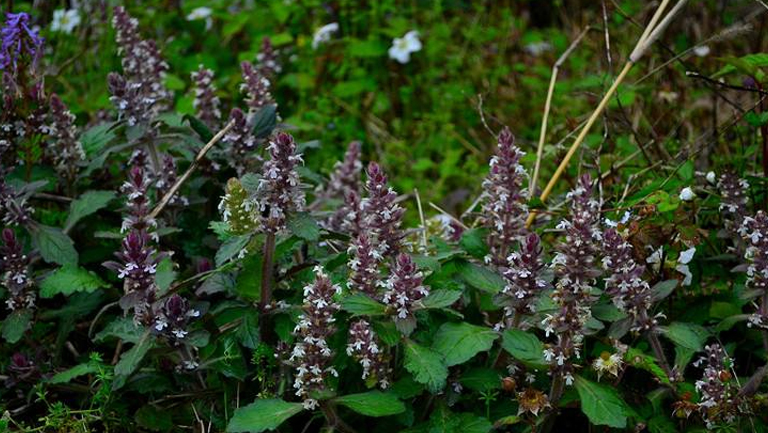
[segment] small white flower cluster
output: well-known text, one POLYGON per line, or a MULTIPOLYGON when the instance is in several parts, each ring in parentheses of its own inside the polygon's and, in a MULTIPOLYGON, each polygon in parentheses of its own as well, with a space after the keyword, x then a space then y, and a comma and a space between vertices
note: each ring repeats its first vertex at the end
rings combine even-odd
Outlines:
POLYGON ((297 153, 297 147, 292 136, 284 132, 279 132, 270 142, 268 148, 271 158, 264 163, 262 169, 262 177, 259 184, 257 194, 260 214, 265 215, 263 227, 266 232, 276 233, 285 229, 289 211, 302 211, 305 205, 306 197, 300 185, 300 178, 296 169, 297 165, 303 164, 302 154, 297 153))
POLYGON ((80 24, 81 20, 80 14, 77 9, 56 9, 53 14, 53 18, 51 24, 51 31, 56 32, 70 33, 80 24))
POLYGON ((378 338, 372 329, 370 323, 364 320, 360 320, 350 325, 349 338, 350 341, 347 346, 346 353, 358 361, 363 368, 362 377, 363 380, 372 379, 383 389, 389 388, 389 381, 387 376, 389 372, 387 364, 388 359, 381 350, 377 342, 378 338))
POLYGON ((339 28, 339 24, 335 22, 332 22, 321 27, 316 30, 313 36, 312 44, 312 48, 316 49, 322 44, 329 42, 331 38, 334 33, 338 32, 339 28))
POLYGON ((335 320, 333 316, 340 308, 333 298, 341 292, 340 286, 332 283, 322 267, 318 266, 314 269, 316 277, 313 283, 304 287, 304 298, 303 313, 299 317, 299 321, 294 330, 297 340, 288 361, 296 365, 296 372, 293 386, 296 390, 295 394, 303 399, 304 408, 311 410, 318 406, 318 401, 311 396, 311 392, 325 389, 326 385, 327 375, 338 376, 336 369, 330 364, 333 354, 327 342, 327 338, 333 333, 335 320))
POLYGON ((717 425, 723 423, 732 424, 741 413, 739 392, 741 388, 733 373, 734 365, 733 361, 719 344, 714 344, 705 346, 705 355, 693 363, 694 366, 704 368, 703 378, 695 382, 695 387, 700 396, 700 401, 698 405, 708 429, 712 429, 717 425))
MULTIPOLYGON (((738 232, 748 244, 744 257, 749 261, 747 272, 746 287, 757 292, 763 297, 768 296, 768 216, 762 209, 753 217, 745 217, 738 232)), ((760 302, 755 313, 750 316, 748 325, 768 329, 768 314, 764 302, 760 302)))
POLYGON ((378 288, 381 284, 380 277, 379 266, 383 259, 379 251, 372 246, 367 234, 361 233, 357 238, 353 239, 347 251, 350 257, 348 266, 351 271, 348 283, 350 289, 366 294, 374 299, 378 299, 378 288))

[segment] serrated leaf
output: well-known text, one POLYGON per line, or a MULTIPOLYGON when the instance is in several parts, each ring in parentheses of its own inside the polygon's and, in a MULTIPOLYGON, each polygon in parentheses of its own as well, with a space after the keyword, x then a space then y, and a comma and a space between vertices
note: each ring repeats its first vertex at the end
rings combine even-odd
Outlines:
POLYGON ((503 333, 502 347, 516 359, 527 365, 543 368, 546 364, 543 357, 544 345, 536 336, 531 333, 515 329, 509 329, 503 333))
POLYGON ((429 348, 421 346, 413 342, 408 342, 405 347, 404 366, 410 373, 414 375, 414 379, 418 382, 426 385, 430 392, 436 393, 442 389, 446 384, 448 373, 447 367, 442 360, 443 356, 439 353, 429 348))
POLYGON ((579 395, 582 411, 594 425, 604 425, 616 428, 625 428, 627 423, 627 406, 613 388, 604 385, 589 381, 577 375, 575 382, 575 387, 579 395))
POLYGON ((487 235, 487 229, 474 228, 473 229, 465 230, 462 234, 459 245, 462 249, 472 256, 478 259, 482 259, 489 253, 489 249, 485 242, 487 235))
POLYGON ((46 262, 64 265, 76 266, 78 261, 78 254, 74 247, 73 241, 59 228, 36 224, 31 229, 31 235, 36 248, 39 250, 42 257, 46 262))
POLYGON ((47 382, 54 384, 68 383, 74 378, 88 374, 96 373, 98 370, 98 368, 90 363, 84 363, 75 366, 67 370, 58 373, 51 377, 47 382))
POLYGON ((56 270, 42 281, 40 285, 40 298, 50 298, 58 294, 62 294, 68 296, 77 292, 92 292, 102 287, 106 286, 105 282, 94 273, 79 267, 65 266, 56 270))
POLYGON ((698 325, 689 323, 673 322, 669 326, 662 328, 664 335, 674 343, 684 348, 695 351, 700 351, 703 347, 709 334, 706 329, 698 325))
POLYGON ((122 340, 125 342, 136 344, 141 338, 144 330, 134 322, 132 317, 120 317, 107 324, 104 329, 95 335, 94 340, 97 343, 105 341, 108 337, 114 337, 122 340))
POLYGON ((287 222, 288 229, 295 235, 300 238, 309 241, 317 241, 320 237, 320 228, 316 221, 306 212, 298 213, 292 216, 287 222))
POLYGON ((113 390, 117 390, 123 386, 129 377, 139 366, 153 344, 153 340, 148 331, 145 331, 138 343, 121 355, 119 362, 114 367, 115 379, 113 383, 113 390))
POLYGON ((86 155, 90 156, 104 148, 104 147, 116 137, 114 130, 115 122, 108 122, 98 124, 86 130, 80 137, 80 141, 84 150, 86 155))
POLYGON ((451 305, 461 298, 462 294, 461 290, 438 289, 430 292, 429 295, 421 300, 422 305, 427 308, 443 308, 451 305))
POLYGON ((254 116, 252 120, 253 128, 253 135, 257 138, 265 138, 269 136, 275 128, 277 121, 276 105, 267 105, 258 111, 254 116))
POLYGON ((450 366, 461 364, 467 361, 482 351, 490 350, 494 341, 498 338, 498 334, 490 328, 479 326, 469 324, 465 322, 459 323, 447 323, 443 324, 434 336, 433 349, 443 354, 445 358, 445 365, 450 366))
POLYGON ((258 322, 258 317, 255 311, 248 310, 243 316, 242 324, 237 329, 236 334, 238 339, 243 346, 254 350, 260 342, 258 322))
POLYGON ((664 299, 670 295, 678 285, 679 281, 675 279, 668 280, 662 281, 656 284, 651 288, 652 296, 652 301, 657 302, 664 299))
POLYGON ((246 247, 250 239, 250 235, 241 235, 232 237, 223 242, 215 256, 215 262, 217 267, 221 266, 232 258, 239 254, 242 249, 246 247))
POLYGON ((459 267, 459 275, 463 278, 466 283, 475 288, 485 292, 494 294, 502 291, 506 284, 504 279, 497 273, 485 267, 471 263, 465 263, 459 267))
POLYGON ((386 306, 364 294, 355 294, 346 297, 341 300, 341 308, 353 314, 353 316, 376 316, 385 314, 386 306))
POLYGON ((31 320, 33 316, 33 311, 28 309, 17 309, 7 316, 2 322, 2 337, 8 342, 12 344, 18 342, 26 331, 31 327, 31 320))
POLYGON ((276 399, 260 399, 251 404, 236 410, 233 417, 228 423, 226 431, 230 433, 256 433, 275 429, 285 421, 303 410, 303 405, 300 403, 291 403, 276 399))
POLYGON ((353 394, 335 398, 333 401, 338 404, 345 406, 360 414, 368 416, 376 417, 394 415, 405 411, 405 405, 393 393, 385 393, 375 390, 364 393, 353 394))
POLYGON ((70 204, 69 213, 63 229, 70 230, 78 221, 87 216, 90 215, 107 206, 108 203, 115 198, 116 194, 112 191, 101 191, 95 190, 86 192, 76 199, 70 204))

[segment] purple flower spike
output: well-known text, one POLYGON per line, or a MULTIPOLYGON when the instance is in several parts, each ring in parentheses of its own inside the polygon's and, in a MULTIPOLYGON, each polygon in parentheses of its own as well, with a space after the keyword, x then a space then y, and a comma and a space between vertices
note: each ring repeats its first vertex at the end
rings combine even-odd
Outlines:
POLYGON ((194 83, 195 98, 193 104, 198 118, 210 129, 218 129, 221 121, 220 99, 216 94, 216 87, 214 83, 214 72, 210 69, 205 68, 202 64, 198 70, 191 73, 191 78, 194 83))
POLYGON ((355 206, 355 200, 348 200, 350 194, 359 194, 361 186, 361 174, 363 166, 360 160, 361 148, 361 142, 354 141, 349 144, 343 160, 336 163, 334 169, 326 186, 318 190, 316 194, 319 199, 339 199, 344 200, 344 204, 323 221, 322 225, 330 230, 344 232, 352 228, 348 223, 353 213, 358 213, 360 208, 355 206))
POLYGON ((33 290, 34 284, 33 280, 29 275, 29 259, 23 252, 23 247, 18 241, 13 230, 5 228, 2 232, 2 244, 0 244, 0 284, 8 290, 9 294, 6 304, 9 310, 14 310, 22 308, 34 308, 35 305, 36 295, 33 290))
POLYGON ((340 286, 333 284, 320 266, 315 269, 316 277, 313 283, 304 287, 304 297, 303 312, 299 317, 299 321, 294 331, 298 338, 289 359, 296 367, 295 381, 293 386, 296 390, 295 394, 303 399, 304 408, 312 410, 318 406, 318 401, 310 396, 311 392, 325 389, 328 375, 339 376, 332 364, 333 353, 328 345, 327 339, 335 332, 335 320, 333 316, 341 307, 334 301, 333 297, 341 292, 340 286))
POLYGON ((249 62, 245 61, 240 64, 244 81, 241 85, 241 91, 246 94, 246 103, 249 108, 251 114, 258 112, 261 108, 275 103, 270 92, 271 83, 263 74, 249 62))
POLYGON ((756 312, 749 317, 749 325, 768 330, 768 312, 765 300, 768 295, 768 215, 763 211, 758 211, 754 217, 745 217, 739 232, 748 245, 745 255, 748 262, 746 287, 758 293, 763 298, 759 304, 756 312))
POLYGON ((526 238, 519 252, 513 252, 508 256, 506 269, 503 274, 508 284, 504 288, 500 297, 501 303, 504 307, 506 323, 502 324, 504 328, 510 325, 510 321, 519 325, 523 315, 535 313, 535 302, 540 293, 550 285, 540 277, 544 266, 541 259, 542 249, 539 236, 532 232, 526 238))
POLYGON ((525 170, 520 164, 520 159, 524 154, 514 143, 514 137, 508 128, 504 128, 499 135, 497 152, 490 161, 490 173, 483 183, 483 216, 481 221, 490 231, 488 241, 491 251, 485 261, 500 267, 505 266, 510 249, 524 234, 524 221, 527 215, 527 190, 523 188, 523 182, 526 178, 525 170))
POLYGON ((367 169, 368 179, 366 185, 368 196, 362 202, 364 230, 369 230, 372 235, 372 240, 382 256, 393 257, 399 253, 404 234, 400 228, 405 210, 396 203, 397 194, 388 184, 386 175, 377 163, 371 162, 367 169))
POLYGON ((69 182, 74 182, 78 169, 78 164, 86 158, 81 144, 77 137, 77 131, 74 124, 75 117, 56 94, 52 94, 50 100, 50 113, 52 120, 49 133, 54 141, 50 148, 56 169, 61 176, 69 182))
POLYGON ((383 297, 383 302, 389 306, 396 314, 396 320, 409 320, 413 319, 414 306, 415 302, 429 295, 429 289, 422 285, 423 275, 417 268, 410 256, 406 254, 399 254, 396 259, 389 278, 386 282, 385 286, 387 290, 383 297))
POLYGON ((262 43, 260 51, 257 55, 258 69, 264 76, 271 80, 275 77, 276 74, 280 73, 282 69, 277 58, 278 53, 275 49, 270 38, 268 37, 263 37, 262 43))
POLYGON ((233 127, 226 133, 222 139, 227 155, 229 161, 240 176, 255 168, 258 162, 261 162, 261 158, 256 151, 258 143, 252 132, 252 128, 247 119, 245 113, 237 107, 230 111, 229 121, 234 121, 233 127))
POLYGON ((375 299, 379 299, 379 291, 380 279, 379 266, 382 260, 382 256, 378 252, 372 245, 366 233, 362 232, 352 242, 348 250, 351 257, 348 265, 351 272, 348 285, 352 290, 361 292, 375 299))
POLYGON ((11 74, 15 77, 18 72, 19 59, 25 56, 32 60, 30 65, 34 70, 42 54, 43 38, 39 36, 38 32, 31 29, 29 24, 30 18, 28 13, 7 13, 5 25, 0 32, 2 43, 0 47, 0 69, 5 70, 12 70, 11 74))
POLYGON ((363 368, 362 379, 368 381, 378 384, 383 389, 389 388, 389 382, 388 377, 391 371, 388 366, 389 358, 381 347, 377 336, 368 322, 364 320, 360 320, 350 325, 349 336, 349 341, 346 352, 350 356, 357 360, 363 368))
POLYGON ((189 333, 187 329, 190 322, 195 318, 200 316, 200 312, 191 308, 188 301, 178 294, 174 294, 162 302, 159 311, 155 314, 153 326, 154 331, 164 336, 172 345, 177 346, 181 345, 189 333))
POLYGON ((305 195, 301 188, 299 175, 296 170, 296 165, 304 163, 301 154, 297 153, 297 146, 292 136, 284 132, 278 132, 272 139, 268 148, 271 158, 263 164, 262 176, 257 193, 259 204, 259 209, 263 216, 264 225, 263 229, 270 233, 276 233, 285 229, 288 215, 289 213, 302 211, 305 205, 305 195))

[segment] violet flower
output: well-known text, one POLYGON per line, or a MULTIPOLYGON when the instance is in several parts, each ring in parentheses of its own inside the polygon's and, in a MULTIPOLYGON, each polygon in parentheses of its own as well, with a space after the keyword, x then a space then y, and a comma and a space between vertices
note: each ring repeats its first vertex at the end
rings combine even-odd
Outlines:
MULTIPOLYGON (((177 181, 178 180, 176 163, 173 157, 169 154, 164 154, 163 157, 161 171, 156 174, 157 179, 155 183, 158 201, 159 200, 166 195, 177 181)), ((168 200, 168 205, 185 206, 189 204, 188 199, 177 192, 168 200)))
POLYGON ((152 98, 145 97, 145 93, 144 84, 140 82, 127 81, 123 76, 114 72, 108 73, 108 88, 111 95, 109 99, 117 110, 119 118, 125 121, 130 126, 135 126, 141 124, 145 124, 152 121, 155 102, 152 98))
POLYGON ((263 164, 262 175, 257 192, 259 209, 263 217, 263 231, 270 233, 276 233, 285 229, 288 215, 292 212, 299 212, 303 210, 305 205, 305 195, 301 188, 299 175, 296 170, 296 165, 304 163, 301 154, 297 152, 297 146, 292 136, 284 132, 278 132, 272 139, 268 147, 271 158, 263 164))
POLYGON ((535 233, 531 233, 525 239, 519 252, 512 252, 508 257, 506 266, 503 275, 507 282, 501 294, 496 299, 503 305, 505 319, 499 328, 516 327, 520 324, 523 316, 535 313, 535 302, 542 291, 550 286, 542 277, 543 263, 541 258, 542 250, 540 239, 535 233))
POLYGON ((8 170, 0 166, 0 220, 3 224, 8 226, 25 225, 32 221, 31 216, 35 210, 26 204, 26 199, 21 197, 15 189, 6 183, 6 177, 8 170))
POLYGON ((200 317, 200 311, 190 308, 189 302, 178 294, 174 294, 164 300, 154 316, 153 330, 167 339, 171 345, 176 347, 180 346, 185 342, 185 338, 189 333, 187 329, 190 322, 195 318, 200 317))
POLYGON ((405 210, 396 203, 397 194, 388 184, 386 175, 377 163, 371 162, 367 169, 368 179, 366 185, 367 197, 362 201, 363 221, 364 230, 368 230, 371 234, 372 241, 377 247, 381 255, 388 257, 394 257, 400 252, 402 240, 405 235, 400 228, 405 210))
POLYGON ((383 259, 377 249, 373 247, 368 236, 365 232, 361 232, 357 237, 353 239, 348 250, 350 257, 348 265, 351 272, 349 278, 348 285, 351 290, 363 293, 374 299, 379 299, 379 287, 381 282, 380 277, 379 266, 383 259))
POLYGON ((339 286, 332 283, 328 276, 321 267, 317 266, 314 270, 316 275, 313 283, 304 287, 304 295, 303 312, 299 317, 299 321, 294 331, 298 338, 289 359, 296 367, 294 386, 296 390, 295 394, 303 399, 304 408, 312 410, 318 406, 318 401, 310 395, 315 391, 320 391, 326 389, 329 374, 338 377, 338 373, 332 364, 333 353, 328 345, 327 339, 335 332, 335 319, 333 315, 341 308, 333 299, 334 295, 340 294, 341 290, 339 286))
POLYGON ((151 305, 155 302, 157 289, 156 280, 156 273, 158 264, 168 254, 158 252, 150 246, 150 238, 144 230, 131 230, 122 242, 122 249, 114 255, 120 260, 105 262, 104 266, 118 273, 118 277, 124 281, 123 287, 125 294, 120 304, 125 308, 134 310, 134 320, 138 323, 148 326, 154 323, 154 316, 151 305))
POLYGON ((216 87, 214 83, 214 72, 210 69, 205 68, 202 64, 198 70, 191 73, 191 78, 194 83, 194 89, 195 97, 193 105, 196 111, 196 115, 209 129, 219 129, 222 115, 220 108, 220 100, 216 93, 216 87))
POLYGON ((759 294, 760 297, 756 312, 749 317, 749 326, 755 326, 762 329, 768 329, 768 217, 765 212, 761 210, 753 217, 745 217, 738 233, 744 238, 748 246, 746 250, 745 257, 749 262, 747 273, 746 287, 759 294))
POLYGON ((2 40, 0 47, 0 70, 11 71, 12 76, 17 77, 19 70, 18 68, 20 59, 26 55, 31 61, 30 65, 33 70, 35 69, 39 60, 42 56, 42 49, 44 41, 37 31, 32 29, 29 22, 31 17, 26 13, 6 13, 6 19, 4 27, 0 31, 0 37, 2 40))
POLYGON ((351 324, 349 331, 349 342, 347 346, 346 353, 357 361, 363 369, 362 375, 362 379, 376 384, 383 389, 389 388, 389 377, 391 370, 388 365, 389 359, 385 352, 381 349, 379 340, 368 321, 364 320, 359 320, 351 324))
POLYGON ((749 183, 732 173, 723 173, 719 180, 717 186, 721 194, 721 203, 719 209, 724 215, 724 222, 725 228, 734 238, 738 239, 738 231, 742 224, 747 213, 748 193, 749 183))
POLYGON ((490 160, 490 173, 483 183, 482 207, 483 215, 481 221, 490 231, 488 238, 490 253, 486 258, 486 262, 502 267, 506 265, 507 257, 512 247, 525 233, 524 222, 528 212, 526 204, 527 196, 527 191, 522 185, 527 176, 525 170, 520 164, 520 159, 524 154, 514 143, 514 137, 508 128, 504 128, 499 135, 497 152, 490 160))
POLYGON ((600 217, 600 204, 592 196, 591 180, 588 174, 579 179, 577 187, 566 196, 571 203, 570 219, 562 220, 556 227, 565 232, 565 240, 558 246, 556 255, 552 262, 557 280, 552 298, 559 308, 554 314, 546 316, 542 323, 545 328, 546 335, 555 334, 557 343, 544 351, 545 359, 550 362, 555 379, 550 397, 556 403, 562 394, 562 379, 565 385, 571 385, 573 381, 574 359, 579 359, 584 337, 584 328, 591 315, 590 306, 594 300, 592 293, 596 278, 601 274, 597 264, 602 236, 598 228, 600 217))
POLYGON ((386 291, 382 299, 387 306, 395 312, 396 318, 396 322, 401 321, 415 321, 414 312, 415 302, 429 295, 429 289, 422 285, 423 276, 409 255, 400 253, 396 258, 390 276, 385 284, 386 291))
POLYGON ((743 402, 739 393, 740 387, 732 372, 734 367, 733 361, 719 344, 715 344, 705 346, 705 355, 695 362, 694 366, 703 366, 704 372, 702 379, 695 382, 695 387, 701 398, 698 407, 700 411, 708 429, 713 429, 716 425, 724 423, 730 424, 736 421, 741 414, 739 406, 743 402))
POLYGON ((278 61, 277 56, 278 52, 275 50, 271 40, 269 37, 264 37, 262 40, 261 48, 256 57, 258 64, 257 68, 263 76, 272 81, 276 75, 281 72, 282 68, 278 61))
POLYGON ((657 316, 650 318, 649 313, 652 306, 652 292, 648 283, 642 278, 645 268, 634 260, 632 253, 632 245, 621 237, 615 229, 611 228, 605 231, 603 238, 603 248, 605 255, 602 260, 603 266, 608 276, 605 280, 605 291, 611 298, 615 306, 628 314, 632 321, 631 330, 635 332, 651 331, 658 325, 657 316))
POLYGON ((155 41, 142 39, 138 30, 138 20, 128 14, 122 6, 116 6, 114 10, 112 24, 116 31, 116 39, 122 59, 123 71, 129 83, 141 84, 142 94, 145 100, 152 102, 153 114, 157 114, 164 106, 165 101, 170 100, 172 95, 165 87, 163 83, 165 74, 169 68, 167 63, 163 60, 155 41))
POLYGON ((235 108, 230 111, 229 121, 235 121, 231 129, 221 138, 229 161, 232 166, 240 176, 254 169, 262 159, 256 152, 258 143, 252 132, 252 128, 242 110, 235 108))
POLYGON ((121 187, 121 191, 127 198, 127 215, 122 222, 121 232, 125 233, 134 230, 149 233, 151 238, 157 241, 157 234, 153 232, 157 225, 156 221, 148 216, 150 211, 150 201, 148 195, 148 190, 150 182, 141 165, 135 165, 130 171, 128 175, 128 180, 121 187))
POLYGON ((339 199, 345 201, 331 215, 321 222, 322 226, 332 231, 344 232, 349 224, 345 224, 350 218, 350 213, 359 212, 359 207, 355 207, 354 198, 350 197, 351 201, 346 201, 350 193, 358 194, 361 186, 361 174, 363 165, 360 160, 361 148, 360 142, 354 141, 349 144, 343 160, 337 162, 334 166, 334 171, 331 175, 329 181, 324 187, 318 188, 316 195, 318 200, 339 199))
POLYGON ((55 168, 60 175, 70 183, 74 181, 78 170, 78 164, 85 159, 84 151, 80 142, 77 138, 77 131, 74 124, 75 120, 75 116, 70 112, 61 100, 56 94, 52 94, 50 100, 50 112, 52 120, 49 133, 54 142, 49 149, 55 165, 55 168))
POLYGON ((8 290, 8 298, 6 301, 6 305, 9 310, 15 310, 23 308, 34 308, 35 305, 36 295, 33 290, 34 286, 34 282, 29 273, 29 267, 30 263, 29 259, 23 252, 23 247, 17 239, 13 230, 7 228, 2 230, 0 249, 0 271, 2 276, 0 280, 0 284, 8 290))
POLYGON ((263 74, 249 62, 245 61, 241 63, 242 76, 244 81, 241 85, 241 91, 246 94, 246 104, 249 108, 250 114, 254 114, 264 107, 275 104, 274 100, 270 92, 271 83, 263 74))

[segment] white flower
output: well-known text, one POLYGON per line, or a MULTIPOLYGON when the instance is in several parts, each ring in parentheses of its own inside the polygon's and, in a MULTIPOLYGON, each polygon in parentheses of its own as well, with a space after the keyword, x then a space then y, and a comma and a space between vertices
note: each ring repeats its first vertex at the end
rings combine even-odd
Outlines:
POLYGON ((208 30, 211 28, 213 23, 212 18, 212 9, 208 7, 199 7, 194 9, 188 14, 186 18, 188 21, 205 20, 206 30, 208 30))
POLYGON ((210 18, 212 14, 212 9, 208 7, 197 7, 188 14, 186 18, 188 21, 192 21, 210 18))
POLYGON ((66 10, 62 9, 54 10, 53 19, 51 26, 51 31, 58 32, 71 33, 76 26, 80 24, 81 20, 79 12, 77 9, 72 9, 66 10))
POLYGON ((707 45, 699 45, 695 47, 694 47, 693 51, 695 55, 699 57, 703 57, 707 56, 710 52, 710 47, 707 45))
POLYGON ((689 249, 681 252, 678 259, 678 263, 683 264, 688 264, 692 259, 696 251, 696 249, 697 248, 693 247, 689 249))
POLYGON ((686 264, 680 264, 676 266, 676 270, 684 275, 684 279, 682 283, 683 286, 688 286, 691 284, 692 280, 692 273, 691 273, 688 265, 686 264))
POLYGON ((654 271, 658 271, 660 267, 661 263, 661 259, 663 254, 663 247, 659 247, 659 248, 646 258, 646 263, 651 264, 654 271))
POLYGON ((681 201, 691 201, 696 197, 695 194, 690 187, 686 187, 681 190, 679 197, 681 201))
POLYGON ((713 185, 716 184, 716 175, 713 171, 709 171, 706 175, 706 178, 707 182, 713 185))
POLYGON ((330 41, 332 35, 339 30, 339 26, 337 22, 333 22, 323 26, 316 30, 313 36, 312 47, 313 49, 317 49, 320 44, 330 41))
POLYGON ((422 49, 422 44, 418 37, 419 35, 418 31, 412 30, 407 33, 401 38, 394 38, 391 46, 388 52, 390 58, 396 60, 401 64, 405 64, 409 62, 411 53, 419 51, 422 49))
POLYGON ((538 56, 543 53, 552 49, 552 47, 550 43, 543 41, 538 41, 540 42, 535 42, 528 44, 523 49, 528 53, 534 56, 538 56))

